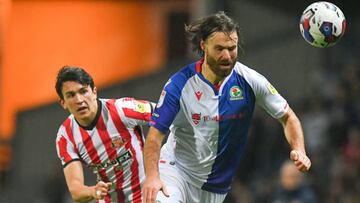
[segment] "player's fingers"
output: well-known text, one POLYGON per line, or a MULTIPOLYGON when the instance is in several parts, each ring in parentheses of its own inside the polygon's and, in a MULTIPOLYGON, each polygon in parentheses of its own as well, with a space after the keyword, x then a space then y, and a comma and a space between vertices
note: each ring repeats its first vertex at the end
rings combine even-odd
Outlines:
POLYGON ((169 194, 165 185, 164 184, 161 190, 164 195, 164 196, 169 197, 169 194))
POLYGON ((312 164, 309 158, 309 160, 308 168, 309 170, 312 164))
POLYGON ((302 171, 303 166, 304 166, 302 162, 298 161, 295 161, 294 163, 296 167, 299 171, 302 171))
POLYGON ((99 188, 95 190, 95 198, 97 199, 101 199, 105 196, 106 196, 107 193, 105 192, 103 188, 99 188))
POLYGON ((106 187, 107 185, 105 182, 101 181, 100 180, 97 184, 98 187, 106 187))
POLYGON ((309 158, 305 158, 307 159, 304 161, 304 163, 306 171, 310 169, 311 165, 311 162, 309 158))
POLYGON ((290 153, 290 159, 293 161, 297 161, 299 157, 297 151, 296 150, 292 150, 290 153))
POLYGON ((111 182, 107 182, 106 185, 107 190, 108 189, 111 188, 112 184, 111 182))
POLYGON ((311 163, 310 159, 304 154, 301 154, 300 152, 299 160, 303 166, 304 166, 303 171, 305 171, 309 170, 311 163))
POLYGON ((157 189, 153 189, 149 198, 150 199, 150 203, 156 203, 156 199, 158 191, 157 189))
POLYGON ((143 199, 143 203, 147 203, 147 191, 144 187, 142 190, 143 199))

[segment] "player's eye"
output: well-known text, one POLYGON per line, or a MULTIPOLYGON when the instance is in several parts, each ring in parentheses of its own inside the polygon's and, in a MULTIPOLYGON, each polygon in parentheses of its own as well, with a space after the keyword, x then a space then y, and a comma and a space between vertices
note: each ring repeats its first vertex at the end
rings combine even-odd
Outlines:
POLYGON ((228 50, 230 51, 234 51, 236 48, 236 46, 231 46, 233 47, 229 47, 228 50))
POLYGON ((85 94, 89 91, 86 89, 81 89, 80 92, 80 94, 84 95, 85 94))
POLYGON ((75 93, 73 92, 69 92, 65 94, 65 97, 69 99, 74 97, 75 95, 75 93))

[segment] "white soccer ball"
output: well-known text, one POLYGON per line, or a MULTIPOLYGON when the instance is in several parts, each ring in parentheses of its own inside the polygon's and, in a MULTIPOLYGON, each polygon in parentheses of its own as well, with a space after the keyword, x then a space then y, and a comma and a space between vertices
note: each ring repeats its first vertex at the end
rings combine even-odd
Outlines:
POLYGON ((342 11, 335 5, 329 2, 322 1, 313 3, 306 8, 303 13, 300 19, 300 30, 303 37, 307 42, 316 47, 324 48, 326 47, 330 47, 336 44, 345 33, 346 23, 345 17, 342 11))

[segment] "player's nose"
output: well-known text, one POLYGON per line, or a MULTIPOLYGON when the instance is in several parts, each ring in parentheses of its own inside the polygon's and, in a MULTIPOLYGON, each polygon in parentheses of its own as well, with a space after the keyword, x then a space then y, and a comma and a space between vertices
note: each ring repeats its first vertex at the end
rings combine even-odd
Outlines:
POLYGON ((222 50, 222 54, 221 52, 222 56, 222 59, 230 59, 231 58, 229 50, 226 49, 222 50))
POLYGON ((77 94, 76 93, 75 98, 76 103, 82 103, 84 100, 83 96, 81 94, 77 94))

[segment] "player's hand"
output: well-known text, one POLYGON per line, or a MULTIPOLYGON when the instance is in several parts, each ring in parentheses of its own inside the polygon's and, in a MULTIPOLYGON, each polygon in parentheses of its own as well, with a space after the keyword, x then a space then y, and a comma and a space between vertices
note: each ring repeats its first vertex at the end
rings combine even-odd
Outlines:
POLYGON ((107 195, 111 187, 112 183, 110 182, 104 183, 106 182, 100 181, 95 185, 93 197, 97 200, 102 199, 107 195))
POLYGON ((294 163, 299 171, 300 171, 304 172, 309 170, 311 166, 311 162, 309 158, 306 155, 306 154, 300 151, 296 150, 292 150, 290 153, 290 158, 294 163))
POLYGON ((143 202, 146 203, 156 203, 156 198, 159 191, 163 191, 161 192, 165 195, 163 196, 169 197, 169 195, 168 193, 165 185, 158 177, 154 178, 147 177, 145 180, 142 191, 143 197, 143 202))

